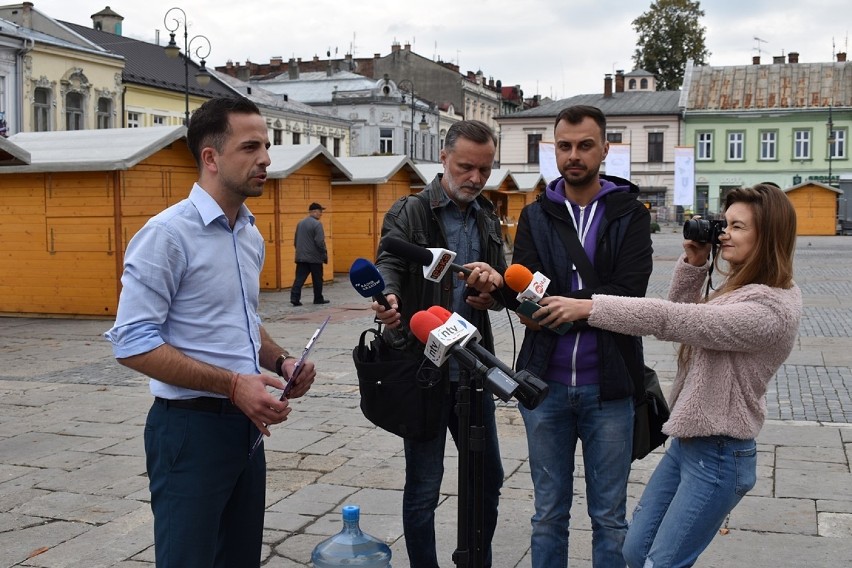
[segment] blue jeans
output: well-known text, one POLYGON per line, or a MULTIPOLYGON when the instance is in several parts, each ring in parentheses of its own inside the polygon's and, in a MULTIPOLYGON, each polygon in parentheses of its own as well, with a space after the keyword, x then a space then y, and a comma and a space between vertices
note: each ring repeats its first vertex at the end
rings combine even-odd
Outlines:
MULTIPOLYGON (((406 464, 406 478, 403 496, 403 525, 410 568, 438 568, 434 521, 444 469, 444 457, 447 426, 458 448, 458 422, 454 409, 458 383, 452 382, 444 406, 445 410, 442 419, 445 428, 435 439, 423 442, 404 440, 406 464)), ((491 566, 491 542, 496 528, 500 490, 503 480, 503 470, 499 450, 495 418, 495 403, 487 390, 482 398, 482 422, 485 440, 483 452, 484 475, 482 480, 483 486, 483 548, 484 566, 491 566)), ((473 521, 473 460, 469 461, 468 512, 471 530, 475 529, 473 521)), ((468 536, 471 546, 475 543, 472 531, 468 536)), ((443 562, 439 565, 446 565, 450 562, 443 562)), ((472 414, 471 424, 475 423, 472 414)))
POLYGON ((149 412, 145 427, 144 438, 154 526, 156 568, 224 568, 236 566, 250 568, 260 566, 265 505, 266 467, 262 444, 250 461, 247 454, 259 431, 243 413, 230 414, 174 408, 155 401, 149 412))
POLYGON ((532 519, 532 568, 565 568, 568 564, 568 546, 570 511, 572 503, 576 444, 579 439, 582 444, 588 510, 593 532, 593 566, 603 568, 625 566, 621 551, 627 529, 626 516, 627 485, 631 462, 633 419, 633 402, 631 397, 612 401, 600 401, 598 385, 573 387, 551 381, 549 395, 534 411, 519 407, 526 427, 531 472, 535 498, 535 513, 532 519))
POLYGON ((648 483, 634 512, 624 547, 624 557, 630 567, 670 568, 692 566, 717 533, 729 513, 756 482, 756 444, 754 439, 741 440, 723 436, 696 438, 674 438, 648 483))

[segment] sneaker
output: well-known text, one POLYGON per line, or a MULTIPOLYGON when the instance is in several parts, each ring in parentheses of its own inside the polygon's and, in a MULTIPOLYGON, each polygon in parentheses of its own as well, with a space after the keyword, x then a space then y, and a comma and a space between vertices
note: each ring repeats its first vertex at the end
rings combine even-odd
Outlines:
POLYGON ((299 301, 291 301, 291 304, 294 306, 298 307, 304 305, 299 301))
POLYGON ((315 304, 326 304, 330 303, 330 300, 326 299, 324 299, 322 300, 312 302, 315 304))

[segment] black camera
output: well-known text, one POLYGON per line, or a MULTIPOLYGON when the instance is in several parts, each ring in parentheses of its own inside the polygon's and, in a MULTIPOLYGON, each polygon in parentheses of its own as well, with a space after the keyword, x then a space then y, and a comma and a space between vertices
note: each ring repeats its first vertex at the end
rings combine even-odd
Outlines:
POLYGON ((725 219, 716 220, 692 219, 686 221, 683 226, 683 235, 685 239, 691 240, 700 243, 709 243, 713 245, 720 245, 719 237, 724 231, 727 225, 725 219))

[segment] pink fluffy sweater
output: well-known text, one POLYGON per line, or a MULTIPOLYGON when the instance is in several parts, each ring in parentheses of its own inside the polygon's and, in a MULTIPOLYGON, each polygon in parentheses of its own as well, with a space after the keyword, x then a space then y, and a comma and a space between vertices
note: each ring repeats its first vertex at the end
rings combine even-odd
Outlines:
POLYGON ((700 303, 709 266, 696 267, 685 262, 685 256, 681 256, 674 271, 668 300, 594 295, 589 324, 595 327, 632 335, 653 335, 661 340, 677 342, 692 346, 692 358, 686 367, 679 366, 670 397, 672 413, 662 430, 669 435, 683 438, 716 435, 725 435, 740 439, 755 438, 762 427, 766 415, 765 393, 770 380, 789 355, 796 340, 802 308, 801 292, 796 285, 787 290, 755 284, 721 295, 706 303, 700 303))

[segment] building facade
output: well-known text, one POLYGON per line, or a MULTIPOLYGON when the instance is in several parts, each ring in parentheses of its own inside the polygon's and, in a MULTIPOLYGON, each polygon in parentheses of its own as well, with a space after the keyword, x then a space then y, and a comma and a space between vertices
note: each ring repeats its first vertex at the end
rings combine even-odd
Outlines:
POLYGON ((681 99, 685 121, 685 144, 694 147, 695 163, 695 212, 713 215, 719 213, 727 189, 770 181, 785 189, 809 181, 836 184, 842 177, 852 178, 849 150, 849 137, 852 124, 852 63, 847 62, 845 53, 837 54, 837 61, 824 63, 799 63, 799 53, 791 52, 786 56, 774 57, 772 63, 760 63, 760 57, 754 57, 751 65, 687 67, 681 99))

